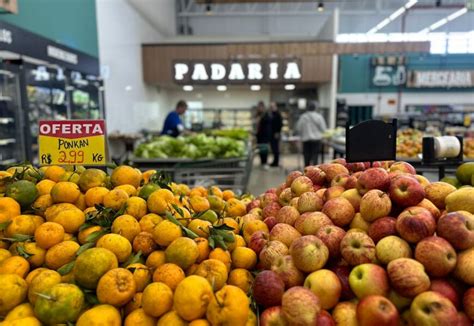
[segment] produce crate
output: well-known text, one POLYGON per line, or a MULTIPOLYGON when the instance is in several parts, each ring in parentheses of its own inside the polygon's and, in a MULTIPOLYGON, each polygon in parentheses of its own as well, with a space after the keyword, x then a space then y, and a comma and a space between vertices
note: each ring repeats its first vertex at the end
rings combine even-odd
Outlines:
POLYGON ((253 158, 253 153, 250 153, 247 157, 227 159, 210 160, 205 162, 198 162, 180 163, 176 165, 174 172, 174 178, 176 182, 187 184, 191 186, 200 185, 208 186, 212 185, 216 185, 223 189, 230 189, 238 193, 242 193, 246 191, 250 175, 253 158))

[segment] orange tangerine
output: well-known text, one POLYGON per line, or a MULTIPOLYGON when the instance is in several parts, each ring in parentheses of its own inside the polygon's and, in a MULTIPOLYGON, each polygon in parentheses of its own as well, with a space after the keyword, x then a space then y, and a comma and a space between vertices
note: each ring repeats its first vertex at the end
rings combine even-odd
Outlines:
POLYGON ((104 195, 103 199, 103 203, 105 207, 107 207, 111 208, 115 210, 120 210, 129 198, 129 196, 124 190, 120 189, 114 189, 104 195))
POLYGON ((56 182, 53 181, 48 179, 44 179, 42 180, 36 184, 36 187, 40 196, 43 195, 49 195, 51 191, 51 190, 56 183, 56 182))
POLYGON ((125 213, 134 217, 138 220, 140 220, 147 212, 147 205, 146 201, 142 198, 138 197, 132 197, 127 200, 125 213))
POLYGON ((45 178, 51 180, 55 182, 59 182, 64 174, 66 173, 65 169, 60 166, 52 165, 54 166, 50 166, 45 170, 44 174, 45 178))
POLYGON ((183 270, 175 264, 167 263, 158 267, 155 271, 153 275, 153 282, 161 282, 165 284, 173 291, 174 291, 179 283, 185 278, 185 274, 183 270))
POLYGON ((131 185, 136 188, 140 187, 140 182, 142 177, 140 171, 129 166, 122 165, 114 169, 111 175, 110 179, 113 186, 116 187, 122 185, 131 185))
POLYGON ((141 229, 139 224, 135 217, 126 214, 120 216, 116 218, 112 224, 111 231, 114 233, 119 234, 126 238, 130 242, 132 242, 136 235, 140 233, 141 229))
POLYGON ((103 201, 104 197, 110 190, 104 187, 95 187, 88 189, 86 193, 85 194, 85 198, 86 206, 89 207, 93 207, 97 205, 103 204, 103 201))
POLYGON ((121 189, 125 191, 129 196, 129 197, 136 196, 137 194, 137 189, 133 186, 129 184, 125 184, 116 187, 113 189, 121 189))
POLYGON ((142 231, 152 233, 154 228, 163 220, 159 215, 152 213, 144 215, 140 220, 139 223, 142 231))

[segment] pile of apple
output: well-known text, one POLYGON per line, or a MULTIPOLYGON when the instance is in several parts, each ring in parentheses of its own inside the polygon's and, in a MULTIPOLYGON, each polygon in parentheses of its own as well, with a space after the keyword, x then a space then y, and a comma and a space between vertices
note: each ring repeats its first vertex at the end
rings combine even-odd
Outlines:
POLYGON ((306 167, 304 172, 293 171, 279 187, 271 189, 254 200, 247 207, 249 214, 261 213, 261 218, 266 226, 252 234, 248 245, 257 253, 259 272, 253 284, 253 298, 260 308, 260 325, 473 325, 474 318, 474 215, 466 211, 446 211, 445 198, 457 189, 444 181, 431 183, 406 162, 347 163, 341 159, 332 163, 306 167))

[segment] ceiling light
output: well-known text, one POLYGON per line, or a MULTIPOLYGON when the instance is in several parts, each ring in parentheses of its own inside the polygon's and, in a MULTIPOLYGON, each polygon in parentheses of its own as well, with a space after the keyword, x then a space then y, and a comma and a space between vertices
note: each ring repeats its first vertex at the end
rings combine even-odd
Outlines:
POLYGON ((183 87, 183 91, 190 92, 194 90, 192 89, 194 89, 192 85, 184 85, 183 87))
POLYGON ((435 30, 451 21, 452 21, 465 14, 468 12, 468 9, 465 7, 461 9, 444 18, 439 20, 428 27, 423 29, 424 30, 419 31, 419 33, 428 33, 434 30, 435 30))
POLYGON ((418 0, 410 0, 403 6, 398 9, 394 12, 388 17, 383 20, 378 24, 367 32, 367 34, 373 34, 377 32, 387 25, 391 22, 398 18, 399 16, 403 14, 410 8, 418 2, 418 0))
POLYGON ((323 12, 324 10, 324 1, 323 3, 322 1, 318 3, 318 7, 317 8, 318 12, 323 12))
POLYGON ((227 91, 227 86, 225 85, 218 85, 217 87, 217 91, 221 91, 222 92, 227 91))
POLYGON ((285 90, 293 90, 295 89, 295 85, 293 84, 287 84, 284 86, 285 90))
POLYGON ((250 87, 251 91, 259 91, 261 90, 261 86, 259 85, 251 85, 250 87))

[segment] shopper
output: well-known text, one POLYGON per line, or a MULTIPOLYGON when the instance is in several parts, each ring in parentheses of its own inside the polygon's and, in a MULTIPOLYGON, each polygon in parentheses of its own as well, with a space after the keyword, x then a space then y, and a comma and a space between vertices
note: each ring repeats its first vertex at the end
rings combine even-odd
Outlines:
POLYGON ((314 165, 318 164, 318 156, 320 152, 322 135, 327 128, 326 123, 322 115, 316 111, 318 105, 316 101, 309 104, 306 112, 301 115, 296 125, 296 131, 299 135, 303 144, 303 153, 305 166, 314 165))
POLYGON ((278 109, 278 108, 275 102, 270 103, 270 110, 272 126, 272 133, 270 143, 271 148, 273 155, 273 161, 271 165, 273 167, 279 167, 279 162, 280 150, 279 148, 281 135, 282 125, 282 116, 278 109))
POLYGON ((175 110, 169 113, 166 118, 164 122, 163 129, 161 134, 170 136, 174 137, 178 137, 184 130, 184 126, 180 116, 186 112, 187 108, 187 104, 184 100, 180 100, 177 104, 175 110))
POLYGON ((262 101, 257 104, 257 129, 256 136, 262 168, 268 169, 267 163, 268 159, 269 145, 272 134, 272 121, 271 117, 269 113, 266 109, 264 104, 262 101))

